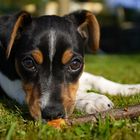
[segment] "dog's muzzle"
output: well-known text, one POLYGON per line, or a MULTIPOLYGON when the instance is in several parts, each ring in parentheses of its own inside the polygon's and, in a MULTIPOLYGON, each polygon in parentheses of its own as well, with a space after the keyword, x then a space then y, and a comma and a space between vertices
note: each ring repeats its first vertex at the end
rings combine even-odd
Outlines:
POLYGON ((62 105, 60 105, 56 104, 58 105, 47 106, 41 111, 41 115, 43 120, 47 120, 46 121, 60 118, 64 118, 65 116, 65 112, 62 105))

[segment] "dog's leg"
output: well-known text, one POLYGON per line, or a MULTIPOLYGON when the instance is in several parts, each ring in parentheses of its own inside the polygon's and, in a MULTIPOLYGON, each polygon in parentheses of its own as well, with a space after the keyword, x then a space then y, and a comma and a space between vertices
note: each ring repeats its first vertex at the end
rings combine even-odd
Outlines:
POLYGON ((102 95, 95 93, 91 94, 93 93, 88 93, 86 94, 83 92, 79 90, 78 90, 77 94, 76 103, 76 109, 83 111, 89 114, 90 114, 94 113, 108 110, 112 108, 113 107, 113 103, 104 95, 102 95))
POLYGON ((124 96, 133 95, 137 93, 140 93, 140 84, 122 84, 114 82, 111 81, 104 78, 105 77, 97 76, 84 72, 81 77, 80 79, 80 83, 79 90, 83 92, 86 92, 87 90, 94 89, 98 91, 103 94, 106 94, 107 93, 111 95, 122 95, 124 96))

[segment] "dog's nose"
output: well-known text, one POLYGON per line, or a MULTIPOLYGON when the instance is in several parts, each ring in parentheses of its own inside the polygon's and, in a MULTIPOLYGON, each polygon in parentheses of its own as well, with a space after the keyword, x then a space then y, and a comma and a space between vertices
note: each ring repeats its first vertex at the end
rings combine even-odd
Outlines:
POLYGON ((65 116, 65 114, 63 108, 59 107, 48 106, 50 107, 45 107, 42 111, 42 119, 45 120, 50 120, 60 118, 64 118, 65 116))

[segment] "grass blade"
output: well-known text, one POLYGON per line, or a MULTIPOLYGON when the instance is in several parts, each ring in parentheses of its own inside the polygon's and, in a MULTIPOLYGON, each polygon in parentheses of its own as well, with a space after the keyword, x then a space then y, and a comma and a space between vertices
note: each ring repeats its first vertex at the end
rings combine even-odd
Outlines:
POLYGON ((12 136, 16 126, 16 123, 13 123, 10 128, 6 137, 6 140, 11 140, 12 136))

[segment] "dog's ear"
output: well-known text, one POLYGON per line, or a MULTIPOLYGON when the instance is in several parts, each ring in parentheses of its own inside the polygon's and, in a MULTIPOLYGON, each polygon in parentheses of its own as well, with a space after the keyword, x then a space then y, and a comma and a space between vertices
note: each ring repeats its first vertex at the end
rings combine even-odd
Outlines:
POLYGON ((0 41, 1 46, 5 49, 6 53, 7 60, 9 58, 11 51, 12 48, 14 44, 15 40, 19 39, 23 30, 25 29, 23 28, 31 22, 31 18, 30 14, 24 11, 21 12, 17 14, 6 16, 4 16, 0 17, 0 41))
POLYGON ((82 37, 82 38, 87 40, 87 43, 88 47, 93 51, 91 52, 96 52, 96 51, 99 47, 100 31, 99 25, 97 20, 95 16, 94 16, 92 12, 85 10, 79 10, 81 11, 77 11, 65 16, 65 17, 69 19, 74 23, 77 28, 78 31, 82 37))

